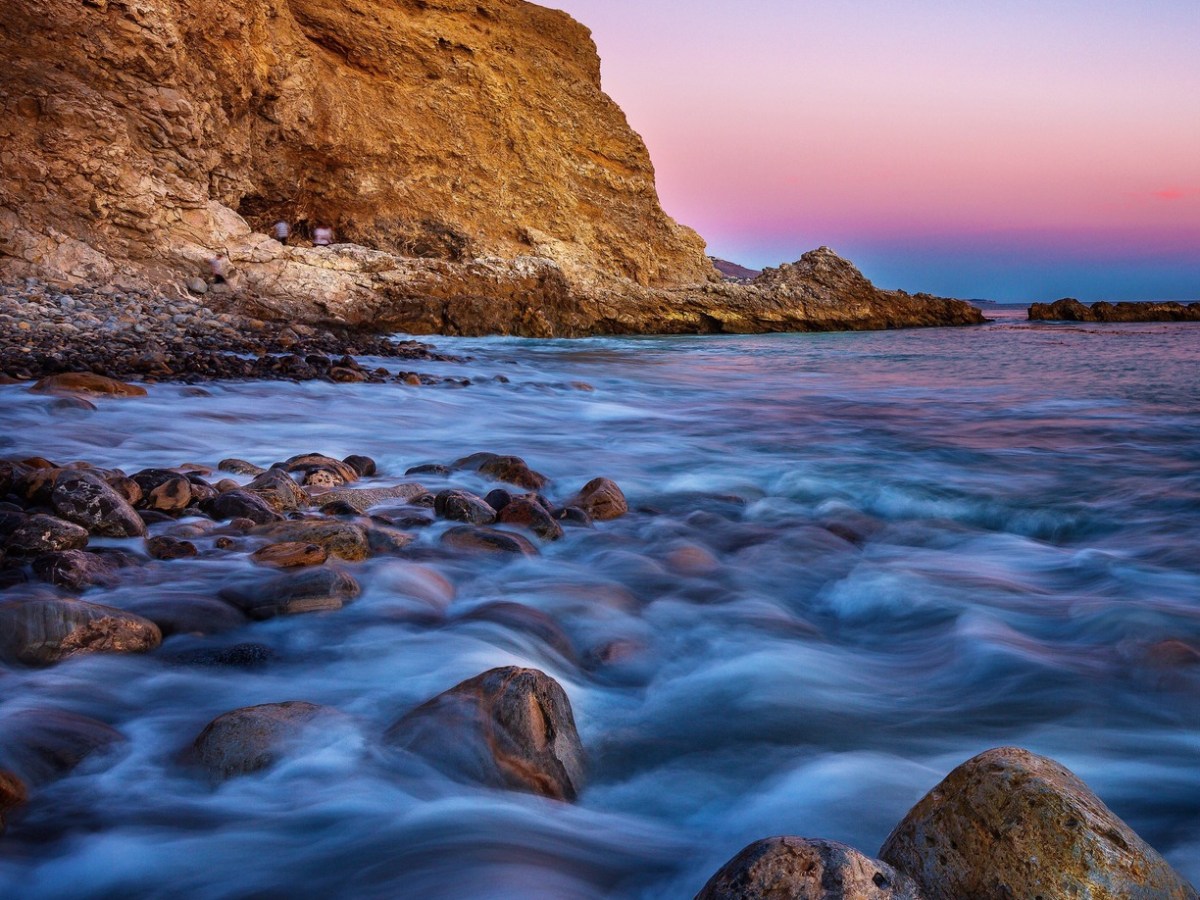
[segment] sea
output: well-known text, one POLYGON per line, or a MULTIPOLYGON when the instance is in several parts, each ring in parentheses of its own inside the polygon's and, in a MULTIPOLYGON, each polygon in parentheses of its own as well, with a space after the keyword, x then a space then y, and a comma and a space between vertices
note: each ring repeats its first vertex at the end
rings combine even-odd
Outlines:
MULTIPOLYGON (((426 373, 469 378, 466 387, 267 382, 151 385, 148 398, 97 401, 97 410, 64 409, 18 385, 0 387, 0 456, 79 460, 127 471, 240 457, 264 466, 306 451, 374 457, 380 485, 402 482, 407 468, 486 451, 518 455, 553 480, 544 493, 563 500, 596 475, 616 480, 630 501, 628 516, 567 532, 535 557, 453 556, 438 547, 445 522, 421 529, 408 554, 347 565, 364 594, 341 611, 276 619, 209 636, 173 635, 156 654, 81 656, 49 669, 0 668, 0 720, 35 708, 68 711, 108 722, 126 741, 38 790, 0 845, 0 897, 687 898, 749 841, 776 835, 821 836, 873 854, 910 807, 957 765, 989 748, 1015 744, 1064 763, 1185 876, 1200 884, 1200 325, 1028 323, 1022 308, 987 305, 987 326, 883 332, 556 340, 432 338, 435 347, 464 361, 422 364, 426 373), (588 783, 574 804, 457 781, 419 759, 385 759, 378 737, 401 715, 466 678, 505 664, 540 668, 564 686, 588 757, 588 783), (241 706, 292 700, 329 705, 347 714, 264 772, 213 784, 179 763, 180 753, 212 717, 241 706), (272 648, 274 661, 251 669, 180 663, 188 651, 250 641, 272 648)), ((160 565, 85 598, 134 611, 152 599, 206 600, 253 569, 244 552, 209 553, 160 565)), ((459 471, 421 483, 487 493, 481 476, 459 471)))

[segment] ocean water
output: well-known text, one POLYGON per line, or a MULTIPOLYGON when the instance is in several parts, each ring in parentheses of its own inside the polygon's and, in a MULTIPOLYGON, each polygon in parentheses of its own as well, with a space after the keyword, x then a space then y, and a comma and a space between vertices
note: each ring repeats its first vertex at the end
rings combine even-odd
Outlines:
MULTIPOLYGON (((845 841, 872 855, 906 810, 957 764, 990 747, 1017 744, 1065 763, 1186 876, 1200 883, 1200 666, 1180 646, 1200 647, 1200 327, 1186 324, 1114 325, 1029 324, 1002 307, 987 327, 881 333, 528 341, 515 339, 434 340, 439 349, 473 358, 426 369, 473 378, 468 388, 266 383, 153 387, 147 399, 100 402, 98 412, 63 410, 17 386, 0 387, 0 454, 138 468, 241 457, 263 465, 304 451, 374 456, 382 484, 398 482, 406 468, 486 450, 523 455, 562 498, 598 474, 618 481, 635 511, 591 530, 575 529, 534 559, 458 558, 436 550, 441 523, 421 533, 412 558, 379 558, 349 567, 365 592, 344 611, 263 622, 210 638, 171 637, 157 655, 78 658, 44 671, 0 667, 0 719, 33 708, 65 710, 107 721, 128 741, 42 788, 0 844, 0 897, 691 898, 721 864, 751 840, 784 833, 845 841), (590 782, 575 805, 454 782, 419 764, 380 765, 377 736, 410 708, 482 670, 511 663, 541 668, 565 686, 589 757, 590 782), (237 707, 289 699, 329 704, 349 715, 267 772, 213 786, 177 764, 177 755, 212 717, 237 707), (269 644, 278 660, 256 670, 178 665, 172 653, 242 641, 269 644), (493 622, 469 614, 499 600, 537 612, 493 622)), ((207 598, 251 567, 240 554, 168 563, 87 598, 132 609, 156 597, 207 598)), ((423 484, 486 490, 474 473, 423 484)))

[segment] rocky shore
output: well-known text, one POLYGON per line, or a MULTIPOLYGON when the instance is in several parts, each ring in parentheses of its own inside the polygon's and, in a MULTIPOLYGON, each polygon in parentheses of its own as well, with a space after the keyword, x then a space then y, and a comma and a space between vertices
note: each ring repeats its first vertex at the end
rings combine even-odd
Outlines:
MULTIPOLYGON (((537 556, 572 528, 604 528, 630 511, 620 486, 600 476, 564 493, 520 457, 484 452, 408 468, 399 480, 362 454, 338 459, 310 451, 263 468, 241 459, 128 472, 34 457, 0 462, 0 660, 12 667, 47 667, 92 654, 155 654, 165 667, 269 668, 275 654, 265 642, 222 640, 223 633, 282 616, 335 614, 363 592, 359 563, 380 556, 404 558, 418 571, 428 563, 472 557, 498 560, 537 556), (149 592, 130 607, 118 608, 90 602, 86 593, 189 561, 243 560, 247 569, 206 599, 149 592), (434 548, 415 549, 415 534, 441 520, 449 524, 434 548), (187 650, 163 641, 186 634, 187 650), (441 487, 427 490, 416 478, 438 481, 441 487)), ((1195 900, 1197 892, 1062 765, 1015 747, 984 752, 953 771, 899 822, 875 858, 836 842, 804 837, 775 837, 756 842, 733 857, 698 894, 698 900, 763 900, 781 896, 842 900, 927 900, 1094 897, 1195 900)), ((568 694, 557 681, 537 669, 503 665, 451 686, 417 706, 364 725, 374 739, 362 751, 380 759, 419 757, 451 780, 572 802, 587 788, 588 762, 568 694)), ((228 710, 195 733, 179 733, 173 764, 202 782, 254 776, 278 765, 313 733, 334 731, 355 719, 342 710, 295 698, 228 710)), ((0 720, 0 826, 18 829, 43 789, 86 761, 93 769, 133 738, 87 715, 33 708, 0 720)), ((427 569, 422 588, 434 607, 445 600, 436 571, 427 569)), ((553 637, 552 622, 526 621, 525 625, 553 637)), ((507 622, 516 612, 498 608, 489 613, 507 622)))
POLYGON ((1064 298, 1049 304, 1037 303, 1030 305, 1027 318, 1032 321, 1063 321, 1119 323, 1200 321, 1200 302, 1185 304, 1177 302, 1122 302, 1114 304, 1102 301, 1086 305, 1072 298, 1064 298))

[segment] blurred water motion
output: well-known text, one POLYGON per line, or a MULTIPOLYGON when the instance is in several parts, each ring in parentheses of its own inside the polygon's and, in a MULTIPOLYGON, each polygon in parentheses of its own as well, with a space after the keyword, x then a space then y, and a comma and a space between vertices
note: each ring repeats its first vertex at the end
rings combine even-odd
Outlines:
MULTIPOLYGON (((430 369, 474 378, 467 390, 311 383, 214 385, 200 398, 175 385, 155 386, 146 400, 101 403, 97 413, 64 416, 19 387, 0 387, 4 424, 0 453, 135 468, 241 457, 263 465, 307 450, 374 456, 387 484, 418 463, 446 463, 477 449, 519 454, 555 480, 551 491, 564 497, 598 474, 618 481, 634 513, 591 530, 573 529, 536 559, 449 559, 433 551, 444 523, 420 532, 417 564, 382 557, 355 567, 365 594, 342 612, 258 623, 206 638, 175 636, 150 658, 81 658, 48 670, 0 669, 0 720, 37 707, 95 717, 127 738, 44 788, 0 846, 0 897, 691 897, 719 865, 751 839, 788 833, 842 840, 872 853, 907 808, 957 763, 993 745, 1019 744, 1068 764, 1188 878, 1200 879, 1200 331, 1194 326, 1026 326, 1013 318, 980 329, 897 333, 530 342, 510 339, 438 341, 475 361, 430 369), (567 688, 591 763, 590 783, 576 806, 458 783, 415 758, 384 758, 377 736, 403 713, 459 681, 505 663, 541 667, 567 688), (313 741, 272 771, 212 787, 176 764, 176 755, 211 717, 235 707, 294 699, 339 707, 353 724, 313 741), (180 653, 241 641, 264 643, 275 656, 253 669, 182 664, 180 653)), ((162 595, 209 598, 250 564, 199 559, 168 564, 151 577, 87 597, 133 610, 162 595)), ((470 474, 451 481, 477 491, 486 484, 470 474)))

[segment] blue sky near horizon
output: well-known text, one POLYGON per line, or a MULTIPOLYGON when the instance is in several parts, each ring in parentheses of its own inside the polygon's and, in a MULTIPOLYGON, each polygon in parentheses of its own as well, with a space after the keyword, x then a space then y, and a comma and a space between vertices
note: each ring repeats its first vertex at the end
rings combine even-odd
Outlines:
POLYGON ((1144 3, 1012 0, 984 5, 935 0, 861 0, 853 4, 808 4, 794 0, 696 1, 685 5, 665 0, 543 0, 591 27, 601 55, 604 86, 651 148, 664 208, 707 238, 710 253, 752 266, 778 264, 818 245, 830 245, 884 287, 1020 302, 1075 296, 1081 299, 1200 299, 1200 0, 1150 0, 1144 3))

